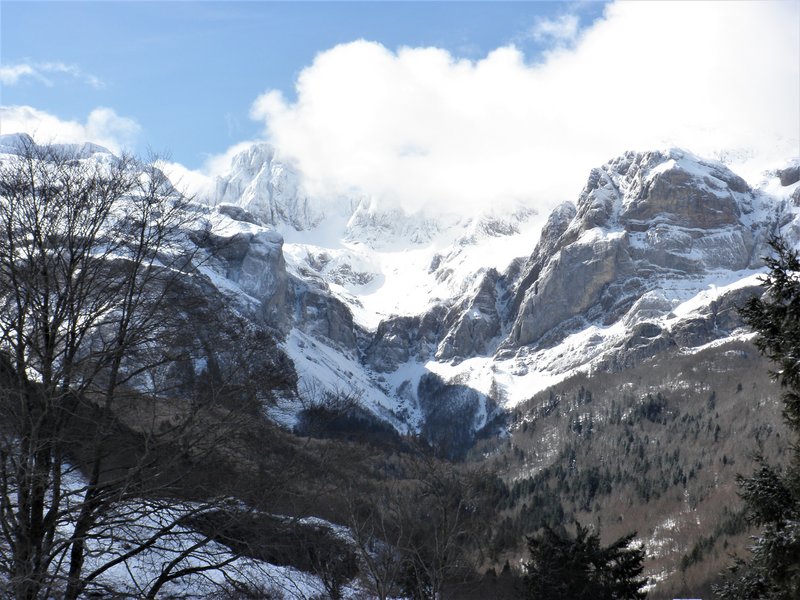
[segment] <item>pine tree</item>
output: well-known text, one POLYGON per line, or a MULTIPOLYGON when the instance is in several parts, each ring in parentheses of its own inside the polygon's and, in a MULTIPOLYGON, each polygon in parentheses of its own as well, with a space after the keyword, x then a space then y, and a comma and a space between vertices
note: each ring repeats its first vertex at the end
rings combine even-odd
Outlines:
POLYGON ((774 238, 769 242, 776 255, 765 260, 770 272, 762 280, 767 293, 750 300, 740 311, 745 321, 758 335, 755 342, 760 351, 778 366, 773 375, 783 388, 783 416, 795 440, 790 449, 789 465, 785 471, 771 465, 762 457, 758 457, 759 468, 750 478, 739 477, 740 494, 745 502, 750 522, 763 529, 754 541, 749 560, 739 559, 731 568, 731 575, 724 584, 715 589, 717 596, 724 599, 743 598, 771 600, 795 600, 800 598, 800 446, 796 443, 800 430, 800 257, 782 239, 774 238))
POLYGON ((527 597, 531 600, 634 600, 647 597, 642 589, 647 582, 640 577, 643 569, 644 548, 640 546, 631 546, 635 533, 624 536, 606 547, 601 546, 599 533, 593 532, 587 527, 576 524, 576 534, 574 538, 560 534, 549 528, 545 528, 540 535, 528 538, 528 543, 531 559, 526 565, 526 578, 527 597))

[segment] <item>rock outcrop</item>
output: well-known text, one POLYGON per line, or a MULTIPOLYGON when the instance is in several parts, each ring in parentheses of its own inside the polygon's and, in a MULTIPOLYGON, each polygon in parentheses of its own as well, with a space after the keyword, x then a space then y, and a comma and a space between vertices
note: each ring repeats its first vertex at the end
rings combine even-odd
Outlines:
POLYGON ((472 356, 486 354, 492 350, 490 344, 501 332, 502 323, 498 307, 498 288, 500 277, 496 270, 491 269, 480 278, 471 294, 465 296, 448 310, 444 320, 446 334, 439 345, 435 357, 439 360, 463 359, 472 356))
POLYGON ((288 287, 289 280, 282 251, 283 239, 275 230, 256 228, 252 231, 239 230, 229 235, 215 233, 213 229, 191 233, 190 238, 210 255, 208 267, 218 271, 225 278, 235 284, 245 293, 258 301, 261 307, 260 315, 263 320, 279 330, 286 331, 289 324, 287 317, 288 287))
POLYGON ((622 317, 649 290, 657 289, 666 280, 699 278, 719 270, 735 271, 757 267, 769 225, 752 218, 758 199, 744 181, 721 164, 702 160, 680 149, 664 152, 628 153, 591 172, 569 224, 564 224, 571 211, 561 206, 553 214, 535 251, 521 271, 512 307, 513 321, 504 348, 556 343, 571 330, 589 323, 608 325, 622 317))
POLYGON ((357 340, 356 329, 351 312, 348 307, 339 300, 323 289, 299 280, 295 279, 291 287, 295 310, 293 324, 300 329, 311 336, 321 338, 334 348, 353 356, 357 355, 357 340))
POLYGON ((368 366, 378 372, 390 372, 395 370, 398 366, 412 359, 422 362, 430 359, 442 335, 442 322, 446 308, 442 306, 436 306, 422 315, 414 316, 400 316, 387 319, 381 322, 364 352, 364 360, 368 366))

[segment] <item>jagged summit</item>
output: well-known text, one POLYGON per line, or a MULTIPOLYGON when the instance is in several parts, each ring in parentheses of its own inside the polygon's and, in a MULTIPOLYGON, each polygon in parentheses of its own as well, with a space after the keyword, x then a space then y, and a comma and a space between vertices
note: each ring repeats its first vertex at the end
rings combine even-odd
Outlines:
POLYGON ((269 143, 260 142, 252 144, 234 156, 227 172, 217 177, 212 191, 205 200, 212 206, 227 205, 239 207, 261 222, 281 229, 291 237, 311 244, 334 237, 342 241, 364 244, 379 250, 394 249, 431 244, 442 245, 443 238, 449 246, 454 236, 460 237, 462 246, 472 243, 478 238, 488 236, 513 235, 519 232, 519 223, 530 220, 537 212, 529 207, 521 206, 505 214, 497 214, 490 201, 478 214, 464 215, 459 207, 454 207, 451 213, 418 211, 410 213, 402 207, 371 196, 355 193, 351 196, 321 197, 306 193, 302 184, 302 175, 269 143))
POLYGON ((750 186, 721 163, 701 159, 684 150, 671 149, 666 151, 646 152, 629 152, 592 171, 577 203, 580 227, 585 230, 598 226, 622 226, 632 230, 642 230, 663 224, 704 228, 735 224, 743 212, 750 212, 750 186))
POLYGON ((287 225, 299 231, 315 228, 326 216, 321 207, 304 195, 300 189, 298 174, 287 164, 276 157, 276 151, 271 145, 264 143, 255 143, 233 157, 229 172, 216 178, 213 192, 210 199, 212 205, 231 204, 241 207, 254 215, 263 222, 275 226, 287 225))

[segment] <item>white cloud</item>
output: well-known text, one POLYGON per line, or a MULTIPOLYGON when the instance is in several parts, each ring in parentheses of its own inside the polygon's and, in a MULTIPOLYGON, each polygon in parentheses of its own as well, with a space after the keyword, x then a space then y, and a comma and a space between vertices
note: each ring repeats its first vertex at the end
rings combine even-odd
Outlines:
POLYGON ((22 64, 8 66, 0 65, 0 82, 4 85, 13 85, 18 84, 19 80, 27 76, 36 78, 37 74, 31 65, 22 64))
POLYGON ((23 63, 12 65, 0 65, 0 83, 7 85, 16 85, 26 78, 32 78, 49 87, 54 85, 53 76, 63 75, 80 80, 94 88, 99 89, 104 87, 104 82, 94 75, 84 72, 77 66, 60 62, 46 62, 42 63, 23 63))
POLYGON ((560 44, 574 42, 577 36, 579 28, 579 20, 577 15, 573 14, 565 14, 553 19, 539 18, 529 32, 530 37, 537 41, 560 44))
MULTIPOLYGON (((607 6, 604 18, 582 32, 573 46, 552 50, 540 64, 529 65, 516 47, 499 48, 478 61, 456 59, 443 49, 406 47, 393 52, 376 43, 357 41, 324 51, 298 76, 296 101, 289 102, 277 91, 266 92, 253 103, 252 116, 265 122, 267 137, 299 166, 312 193, 364 193, 411 210, 465 210, 495 202, 524 201, 545 208, 565 199, 575 199, 589 170, 627 149, 648 149, 678 144, 704 156, 723 150, 744 150, 764 159, 798 152, 800 96, 798 4, 783 2, 622 2, 607 6)), ((571 34, 571 23, 550 31, 571 34)))
POLYGON ((8 134, 21 132, 28 133, 41 143, 81 143, 89 141, 103 146, 115 152, 132 147, 141 129, 135 120, 117 115, 112 109, 101 107, 92 110, 84 123, 73 120, 63 120, 53 115, 29 106, 0 106, 0 134, 8 134))
POLYGON ((202 172, 211 177, 214 177, 223 173, 228 170, 234 157, 251 146, 255 142, 251 141, 243 141, 235 144, 230 147, 224 152, 220 154, 208 156, 204 162, 202 172))
MULTIPOLYGON (((40 143, 77 143, 92 142, 105 147, 115 153, 134 149, 142 127, 133 119, 120 116, 112 109, 100 107, 91 111, 84 122, 73 120, 65 120, 44 111, 28 106, 0 106, 0 134, 27 133, 40 143)), ((159 166, 182 192, 202 200, 214 191, 215 177, 227 171, 230 167, 233 157, 252 145, 254 141, 243 141, 233 145, 222 153, 207 157, 202 167, 196 170, 190 169, 179 163, 164 159, 158 161, 159 166)))
POLYGON ((202 170, 196 170, 190 169, 179 163, 166 160, 159 160, 157 165, 167 176, 175 187, 185 196, 194 198, 200 201, 210 197, 213 192, 215 183, 213 177, 209 175, 202 170))

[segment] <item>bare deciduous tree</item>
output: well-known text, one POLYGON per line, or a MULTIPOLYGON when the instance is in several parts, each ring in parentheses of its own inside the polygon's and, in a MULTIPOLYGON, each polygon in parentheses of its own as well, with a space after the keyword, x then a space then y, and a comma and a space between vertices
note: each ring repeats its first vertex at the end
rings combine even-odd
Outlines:
POLYGON ((0 570, 15 598, 28 600, 56 595, 72 599, 92 589, 101 589, 110 573, 151 552, 165 557, 137 594, 152 598, 169 580, 221 567, 231 558, 209 551, 211 537, 188 532, 187 519, 221 502, 198 492, 196 502, 176 502, 184 469, 180 461, 198 460, 226 431, 220 424, 233 412, 187 399, 175 385, 175 366, 194 360, 191 337, 186 335, 191 296, 185 287, 194 266, 181 240, 187 219, 186 201, 152 162, 142 163, 130 157, 88 156, 61 146, 41 146, 22 138, 17 153, 0 161, 0 556, 0 570))

